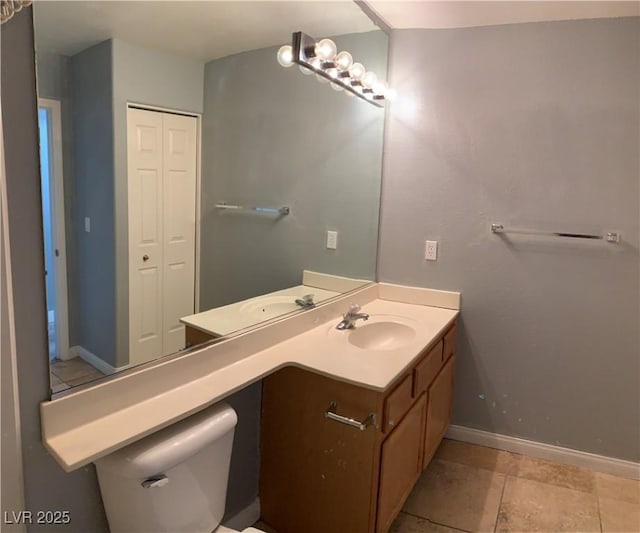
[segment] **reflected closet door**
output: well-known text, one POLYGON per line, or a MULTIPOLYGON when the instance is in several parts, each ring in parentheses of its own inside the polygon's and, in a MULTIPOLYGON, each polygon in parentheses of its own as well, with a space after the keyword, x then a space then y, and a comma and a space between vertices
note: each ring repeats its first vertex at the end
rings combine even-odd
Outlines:
POLYGON ((130 365, 136 365, 185 348, 184 326, 179 322, 179 317, 194 313, 196 181, 197 118, 152 111, 128 108, 128 175, 129 287, 130 365))

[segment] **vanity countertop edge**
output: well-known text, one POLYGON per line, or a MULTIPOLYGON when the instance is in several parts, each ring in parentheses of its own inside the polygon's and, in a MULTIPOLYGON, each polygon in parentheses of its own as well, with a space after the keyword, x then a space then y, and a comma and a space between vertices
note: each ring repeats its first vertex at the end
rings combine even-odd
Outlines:
POLYGON ((426 349, 449 328, 459 314, 460 293, 377 283, 335 298, 316 308, 290 316, 243 334, 117 378, 41 403, 42 440, 45 446, 65 471, 73 471, 184 418, 212 404, 286 366, 296 366, 335 379, 379 391, 386 391, 426 349), (324 343, 347 306, 353 302, 362 305, 362 311, 374 315, 399 315, 411 317, 421 328, 415 340, 397 349, 375 353, 346 349, 337 354, 326 353, 337 346, 335 340, 324 343), (90 408, 100 405, 98 414, 90 408), (123 390, 127 390, 127 398, 122 397, 123 390))

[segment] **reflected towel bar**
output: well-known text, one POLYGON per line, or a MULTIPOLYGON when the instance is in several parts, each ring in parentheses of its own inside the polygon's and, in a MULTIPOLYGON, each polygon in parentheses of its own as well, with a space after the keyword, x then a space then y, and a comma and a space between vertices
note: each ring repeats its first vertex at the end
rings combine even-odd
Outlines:
POLYGON ((279 208, 263 207, 252 206, 248 207, 223 203, 215 204, 215 209, 231 210, 249 212, 254 212, 266 214, 284 215, 288 215, 290 212, 290 207, 284 206, 279 208))
POLYGON ((548 231, 524 229, 506 228, 501 224, 491 224, 491 233, 511 233, 531 235, 549 236, 571 238, 597 240, 604 240, 611 243, 620 243, 621 234, 614 232, 609 232, 604 235, 561 232, 548 231))

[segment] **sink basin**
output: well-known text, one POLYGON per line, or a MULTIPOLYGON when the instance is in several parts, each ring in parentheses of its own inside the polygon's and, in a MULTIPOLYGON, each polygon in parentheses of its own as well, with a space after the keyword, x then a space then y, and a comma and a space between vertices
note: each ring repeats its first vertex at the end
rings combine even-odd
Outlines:
POLYGON ((340 331, 333 326, 329 333, 333 337, 343 336, 351 345, 361 349, 377 351, 386 351, 398 349, 412 342, 416 336, 418 324, 410 318, 391 315, 372 315, 367 322, 359 321, 353 329, 340 331))
POLYGON ((246 303, 239 309, 240 313, 250 315, 262 320, 274 317, 294 311, 301 308, 295 304, 295 298, 291 296, 272 296, 259 298, 246 303))
POLYGON ((349 332, 348 341, 355 346, 365 349, 376 350, 393 350, 411 342, 414 338, 416 334, 416 330, 405 324, 396 322, 386 321, 367 324, 362 324, 349 332))

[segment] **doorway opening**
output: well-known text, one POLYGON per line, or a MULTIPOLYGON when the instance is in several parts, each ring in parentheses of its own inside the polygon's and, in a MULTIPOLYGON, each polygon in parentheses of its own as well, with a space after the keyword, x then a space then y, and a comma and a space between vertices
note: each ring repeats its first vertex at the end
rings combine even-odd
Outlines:
POLYGON ((38 113, 40 144, 41 186, 44 244, 45 276, 49 349, 49 360, 59 359, 64 360, 70 358, 69 349, 65 228, 61 110, 59 101, 39 98, 38 113))

